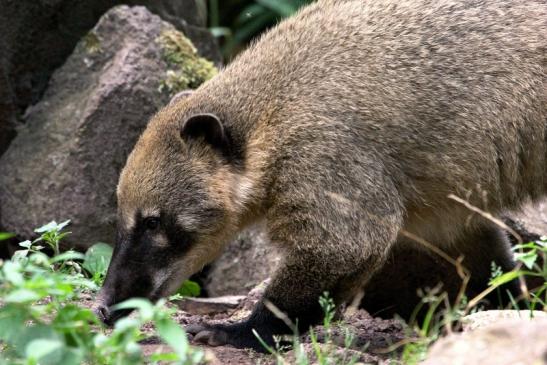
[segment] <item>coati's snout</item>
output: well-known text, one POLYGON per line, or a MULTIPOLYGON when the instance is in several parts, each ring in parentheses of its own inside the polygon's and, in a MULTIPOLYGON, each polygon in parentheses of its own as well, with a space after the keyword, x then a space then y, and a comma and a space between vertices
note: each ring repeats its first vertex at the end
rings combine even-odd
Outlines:
POLYGON ((167 230, 168 222, 163 223, 160 217, 137 218, 135 227, 131 232, 127 232, 124 228, 120 228, 115 248, 105 281, 96 304, 96 312, 100 319, 107 324, 113 324, 115 320, 129 313, 128 310, 113 310, 112 306, 130 298, 137 297, 145 298, 155 301, 162 297, 173 293, 188 274, 185 268, 191 266, 184 262, 185 253, 189 252, 192 241, 190 234, 182 232, 175 233, 177 241, 169 241, 167 230))
POLYGON ((132 297, 143 297, 154 301, 174 293, 185 279, 197 272, 219 255, 230 232, 235 231, 229 210, 229 189, 223 189, 221 184, 211 184, 211 180, 230 181, 229 163, 223 154, 228 145, 220 120, 213 114, 190 115, 183 124, 177 121, 172 110, 168 108, 156 116, 138 142, 121 174, 117 190, 118 206, 118 237, 106 278, 96 305, 96 314, 106 323, 111 323, 128 312, 112 310, 112 306, 132 297))

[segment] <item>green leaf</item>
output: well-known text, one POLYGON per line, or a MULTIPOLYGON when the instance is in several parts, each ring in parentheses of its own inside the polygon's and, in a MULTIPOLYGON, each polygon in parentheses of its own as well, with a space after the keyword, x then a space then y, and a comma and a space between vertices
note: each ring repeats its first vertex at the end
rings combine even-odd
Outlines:
POLYGON ((92 310, 86 308, 82 308, 74 304, 67 304, 61 309, 60 309, 53 323, 56 328, 69 328, 73 330, 87 330, 92 322, 94 324, 99 324, 98 320, 92 310))
POLYGON ((154 353, 150 355, 149 360, 154 363, 160 362, 165 363, 176 363, 176 362, 179 358, 180 357, 176 355, 178 354, 170 353, 154 353))
POLYGON ((19 306, 11 305, 7 305, 0 308, 0 340, 7 341, 5 342, 11 343, 13 339, 17 337, 24 328, 27 313, 26 313, 24 309, 19 306))
POLYGON ((134 342, 128 342, 125 347, 125 352, 132 358, 140 358, 140 357, 142 353, 141 347, 136 343, 134 342))
POLYGON ((70 223, 70 219, 63 222, 58 224, 56 221, 52 221, 45 225, 39 228, 35 229, 36 234, 37 233, 41 233, 56 232, 60 231, 70 223))
POLYGON ((23 276, 20 271, 21 269, 21 265, 17 262, 10 261, 6 261, 3 266, 3 270, 6 280, 11 283, 17 286, 19 286, 23 284, 24 280, 23 276))
POLYGON ((12 261, 15 262, 21 262, 26 259, 27 256, 29 252, 29 250, 19 250, 15 251, 12 257, 12 261))
POLYGON ((31 247, 32 243, 30 240, 26 240, 24 241, 19 243, 19 246, 23 247, 27 249, 29 249, 31 247))
POLYGON ((98 274, 103 276, 106 275, 107 270, 111 259, 113 250, 111 246, 105 243, 99 243, 95 244, 87 250, 82 267, 92 275, 98 274))
MULTIPOLYGON (((233 39, 231 41, 236 43, 244 41, 251 38, 254 35, 269 25, 275 23, 275 14, 268 12, 264 12, 252 18, 238 29, 235 31, 233 39)), ((234 44, 230 46, 233 48, 236 45, 234 44)))
POLYGON ((215 38, 222 37, 224 36, 225 37, 231 36, 232 33, 230 28, 224 27, 213 27, 208 29, 215 38))
POLYGON ((11 238, 15 237, 15 234, 6 232, 0 232, 0 241, 7 240, 11 238))
POLYGON ((176 353, 183 359, 187 357, 188 347, 188 340, 186 334, 180 325, 177 324, 169 318, 165 317, 160 319, 155 322, 156 327, 161 337, 167 344, 171 346, 176 353))
POLYGON ((148 320, 152 319, 154 312, 154 308, 150 301, 146 299, 140 298, 133 298, 122 302, 112 307, 113 310, 124 309, 137 309, 140 313, 141 317, 145 320, 148 320))
POLYGON ((61 340, 59 334, 54 331, 52 327, 42 324, 38 324, 34 325, 28 326, 18 333, 17 337, 13 343, 15 349, 21 356, 25 356, 27 347, 31 342, 38 339, 61 340))
POLYGON ((39 360, 43 358, 64 347, 64 343, 58 339, 50 339, 40 338, 32 341, 27 344, 26 348, 25 353, 28 358, 33 358, 39 360))
POLYGON ((521 261, 528 269, 532 269, 534 265, 538 258, 538 256, 535 250, 532 250, 527 252, 521 253, 516 253, 514 254, 515 260, 521 261))
POLYGON ((39 233, 51 232, 57 229, 58 229, 58 223, 57 225, 56 221, 52 221, 47 224, 40 227, 34 230, 34 232, 39 233))
POLYGON ((29 260, 33 263, 40 266, 45 266, 49 264, 49 258, 45 253, 41 252, 34 252, 29 256, 29 260))
POLYGON ((508 272, 503 274, 490 280, 489 285, 489 286, 493 286, 495 287, 500 286, 513 280, 517 278, 522 274, 516 271, 510 271, 508 272))
POLYGON ((180 296, 189 297, 196 297, 200 295, 201 291, 199 284, 195 282, 190 280, 186 280, 181 287, 176 293, 182 295, 180 296))
POLYGON ((133 329, 137 329, 139 328, 141 323, 138 319, 129 317, 126 317, 119 319, 115 324, 114 330, 117 332, 126 332, 129 330, 133 329))
POLYGON ((72 260, 82 260, 86 257, 83 254, 75 251, 70 250, 60 254, 50 259, 50 263, 52 264, 54 263, 67 261, 72 260))
POLYGON ((297 9, 291 1, 283 0, 256 0, 256 2, 273 11, 282 17, 288 17, 294 13, 297 9))
POLYGON ((17 289, 8 294, 3 300, 7 303, 19 303, 32 302, 42 298, 41 297, 38 293, 28 289, 17 289))
POLYGON ((67 226, 70 222, 70 220, 67 220, 63 222, 59 224, 58 223, 57 230, 61 231, 59 230, 61 230, 67 226))
MULTIPOLYGON (((65 347, 62 358, 54 365, 75 365, 84 364, 84 356, 84 352, 82 348, 67 348, 65 347)), ((86 365, 88 363, 86 362, 85 362, 86 365)))

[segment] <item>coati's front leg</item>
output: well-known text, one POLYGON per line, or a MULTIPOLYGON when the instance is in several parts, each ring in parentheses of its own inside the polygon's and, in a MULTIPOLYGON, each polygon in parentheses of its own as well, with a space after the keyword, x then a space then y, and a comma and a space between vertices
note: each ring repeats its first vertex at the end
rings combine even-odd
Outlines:
POLYGON ((307 331, 309 326, 319 322, 323 314, 318 301, 323 292, 329 292, 337 304, 349 299, 356 290, 361 287, 383 262, 393 243, 401 226, 402 213, 397 192, 382 177, 366 180, 373 184, 367 186, 351 185, 352 181, 344 181, 330 190, 293 191, 278 198, 268 217, 271 240, 285 248, 285 260, 276 273, 263 298, 246 321, 230 325, 215 325, 187 329, 196 334, 195 340, 212 345, 228 344, 237 347, 247 347, 265 351, 255 336, 253 330, 268 344, 274 344, 273 335, 291 333, 291 329, 265 307, 264 301, 269 301, 288 316, 293 323, 297 323, 300 331, 307 331))

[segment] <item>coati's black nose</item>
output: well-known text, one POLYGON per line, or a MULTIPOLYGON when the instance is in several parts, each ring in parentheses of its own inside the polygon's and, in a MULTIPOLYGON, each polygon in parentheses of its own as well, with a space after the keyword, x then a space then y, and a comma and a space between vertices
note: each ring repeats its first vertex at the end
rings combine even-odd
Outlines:
POLYGON ((93 311, 98 318, 107 326, 113 326, 116 321, 122 317, 124 317, 131 313, 132 309, 113 310, 111 306, 106 305, 104 301, 98 301, 93 308, 93 311))
POLYGON ((104 304, 99 304, 94 310, 95 313, 98 318, 105 324, 110 326, 112 323, 112 313, 108 307, 104 304))

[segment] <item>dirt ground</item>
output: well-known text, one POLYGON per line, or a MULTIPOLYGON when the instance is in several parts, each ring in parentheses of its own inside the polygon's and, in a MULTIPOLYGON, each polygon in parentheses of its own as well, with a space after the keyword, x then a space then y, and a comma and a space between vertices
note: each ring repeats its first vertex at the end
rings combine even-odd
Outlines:
MULTIPOLYGON (((402 346, 397 346, 406 336, 408 332, 402 322, 393 319, 387 320, 373 317, 363 310, 347 311, 339 321, 335 321, 330 330, 332 347, 327 350, 339 360, 346 360, 355 359, 358 363, 375 364, 395 364, 402 346), (344 342, 348 330, 354 337, 351 346, 347 349, 344 342)), ((205 314, 194 314, 180 310, 175 314, 175 319, 183 326, 205 322, 212 323, 227 323, 234 322, 247 316, 261 295, 261 289, 255 289, 233 309, 205 314)), ((276 360, 274 355, 258 353, 251 350, 237 349, 230 346, 211 347, 192 342, 193 345, 204 349, 212 364, 219 365, 275 364, 276 360)), ((151 339, 142 344, 145 354, 149 354, 166 349, 165 345, 155 338, 151 339)), ((311 338, 309 334, 300 335, 300 341, 312 360, 314 359, 311 338)), ((314 327, 314 332, 321 343, 327 333, 322 326, 314 327)), ((288 349, 284 356, 288 363, 293 363, 295 351, 288 349)))

